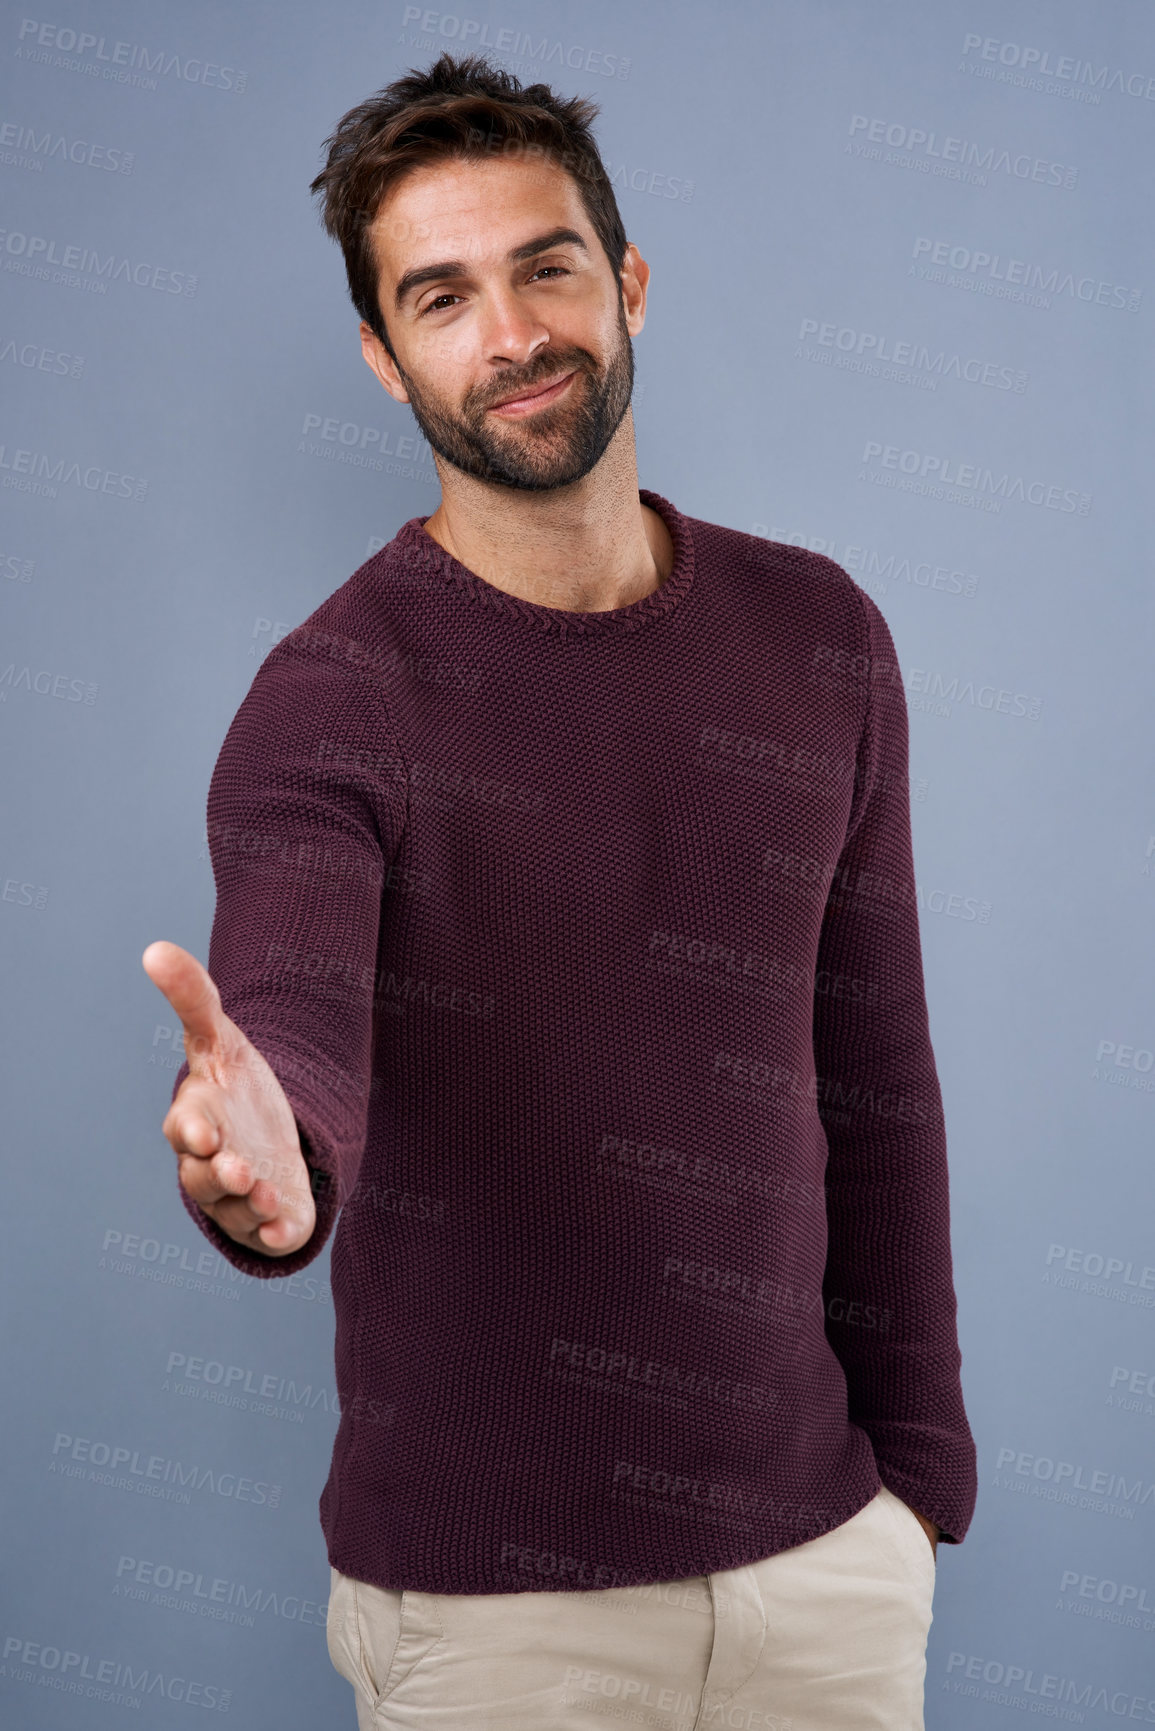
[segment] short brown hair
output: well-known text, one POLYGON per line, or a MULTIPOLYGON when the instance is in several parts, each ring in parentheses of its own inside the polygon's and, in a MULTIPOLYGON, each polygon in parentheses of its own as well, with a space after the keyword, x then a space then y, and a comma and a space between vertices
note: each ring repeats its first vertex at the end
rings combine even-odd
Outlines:
POLYGON ((538 156, 558 165, 575 179, 585 209, 617 279, 628 243, 615 195, 590 129, 600 107, 587 97, 560 98, 544 82, 523 87, 517 78, 476 53, 456 58, 444 51, 426 71, 413 69, 346 113, 325 143, 326 165, 310 184, 311 194, 323 193, 322 220, 327 233, 339 242, 344 255, 349 290, 354 307, 394 358, 377 294, 378 271, 369 228, 390 186, 415 165, 443 159, 483 159, 489 156, 538 156))

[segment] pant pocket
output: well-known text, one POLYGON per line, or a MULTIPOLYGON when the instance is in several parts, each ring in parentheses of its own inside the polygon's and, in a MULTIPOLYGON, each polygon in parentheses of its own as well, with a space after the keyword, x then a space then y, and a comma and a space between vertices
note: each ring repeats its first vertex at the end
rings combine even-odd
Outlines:
POLYGON ((919 1577, 932 1593, 937 1575, 936 1556, 929 1537, 911 1506, 883 1484, 879 1493, 889 1510, 896 1545, 906 1567, 917 1569, 919 1577))
POLYGON ((413 1590, 383 1589, 357 1580, 351 1581, 359 1671, 375 1710, 415 1674, 445 1637, 436 1594, 413 1590))
POLYGON ((368 1696, 371 1692, 361 1659, 361 1644, 357 1621, 357 1610, 354 1592, 355 1582, 331 1565, 331 1580, 326 1621, 326 1640, 329 1657, 336 1671, 360 1693, 368 1696))

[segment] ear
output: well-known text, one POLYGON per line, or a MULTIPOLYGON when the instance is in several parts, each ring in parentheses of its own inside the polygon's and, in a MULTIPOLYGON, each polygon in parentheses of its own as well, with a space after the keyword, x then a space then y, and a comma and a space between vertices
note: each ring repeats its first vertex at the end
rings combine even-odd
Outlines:
POLYGON ((626 321, 631 337, 637 336, 644 326, 647 292, 650 270, 635 244, 630 241, 621 267, 620 278, 626 321))
POLYGON ((391 356, 368 324, 362 320, 360 327, 361 346, 363 358, 385 389, 400 403, 409 403, 409 396, 391 356))

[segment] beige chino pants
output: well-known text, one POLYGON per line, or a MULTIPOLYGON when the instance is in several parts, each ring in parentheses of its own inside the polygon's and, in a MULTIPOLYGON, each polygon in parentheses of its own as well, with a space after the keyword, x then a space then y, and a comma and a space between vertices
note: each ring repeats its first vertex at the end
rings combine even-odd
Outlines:
POLYGON ((330 1659, 354 1689, 359 1731, 614 1731, 640 1726, 682 1731, 923 1731, 923 1694, 937 1562, 929 1539, 912 1509, 883 1485, 873 1500, 847 1522, 818 1538, 744 1567, 666 1583, 593 1591, 458 1595, 378 1589, 332 1570, 326 1634, 330 1659))

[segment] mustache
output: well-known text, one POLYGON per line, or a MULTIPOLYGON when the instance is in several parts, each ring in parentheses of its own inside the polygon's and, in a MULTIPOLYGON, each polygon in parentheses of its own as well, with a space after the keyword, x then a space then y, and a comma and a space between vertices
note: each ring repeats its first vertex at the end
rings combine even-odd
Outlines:
POLYGON ((491 385, 474 397, 470 407, 485 408, 514 395, 530 391, 540 384, 564 371, 596 371, 596 366, 593 357, 580 350, 567 355, 553 354, 523 373, 508 369, 493 380, 491 385))

